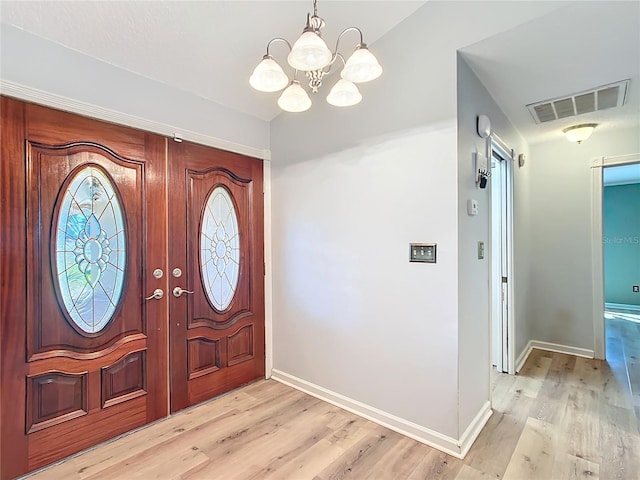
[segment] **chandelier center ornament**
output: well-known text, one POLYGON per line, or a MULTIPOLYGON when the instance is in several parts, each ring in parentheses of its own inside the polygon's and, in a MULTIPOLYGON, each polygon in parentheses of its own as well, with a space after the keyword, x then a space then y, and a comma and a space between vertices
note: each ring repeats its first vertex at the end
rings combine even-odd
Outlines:
POLYGON ((363 99, 356 83, 368 82, 377 78, 382 74, 383 68, 364 42, 362 31, 356 27, 348 27, 341 32, 336 41, 336 47, 332 52, 322 38, 321 31, 326 22, 317 15, 317 0, 313 0, 313 14, 308 13, 305 26, 299 38, 291 45, 286 39, 279 37, 271 39, 267 45, 266 53, 251 75, 249 82, 254 89, 264 92, 275 92, 284 89, 277 102, 281 109, 290 112, 300 112, 308 110, 312 104, 310 97, 298 80, 298 71, 304 72, 308 80, 308 86, 312 93, 318 93, 325 78, 335 72, 337 63, 343 67, 340 73, 340 78, 330 91, 326 99, 332 105, 342 107, 355 105, 363 99), (286 44, 289 50, 286 63, 293 69, 292 80, 270 53, 271 46, 278 42, 286 44), (340 42, 345 34, 352 31, 359 33, 359 41, 347 61, 339 51, 340 42))

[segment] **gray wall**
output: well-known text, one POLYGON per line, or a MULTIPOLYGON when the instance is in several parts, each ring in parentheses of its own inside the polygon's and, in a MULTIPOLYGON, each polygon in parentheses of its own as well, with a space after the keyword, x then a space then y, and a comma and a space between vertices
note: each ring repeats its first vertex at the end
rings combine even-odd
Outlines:
POLYGON ((273 225, 274 293, 273 300, 274 368, 456 439, 489 398, 489 371, 486 263, 472 259, 476 239, 486 238, 486 216, 467 220, 461 202, 475 187, 469 183, 471 152, 474 148, 472 120, 478 111, 489 108, 506 139, 521 144, 503 115, 478 82, 463 69, 463 80, 482 97, 462 106, 464 154, 458 163, 457 114, 457 50, 497 32, 516 26, 522 13, 547 6, 539 2, 498 3, 472 2, 429 2, 371 47, 386 70, 381 78, 362 87, 363 103, 342 111, 314 96, 314 106, 304 115, 282 114, 271 123, 273 198, 273 225), (437 265, 408 264, 408 242, 438 242, 437 265), (467 237, 458 233, 460 221, 467 237), (469 283, 481 289, 468 291, 469 283), (459 344, 470 349, 461 354, 459 344))
MULTIPOLYGON (((490 257, 490 185, 485 189, 476 188, 472 152, 485 152, 485 140, 477 135, 476 122, 477 116, 481 114, 489 116, 493 131, 517 152, 529 153, 526 143, 464 60, 463 55, 459 55, 457 63, 458 185, 458 295, 460 402, 460 425, 468 425, 489 395, 490 382, 488 365, 490 365, 490 295, 489 287, 490 257), (479 200, 479 215, 470 217, 467 213, 467 199, 479 200), (487 254, 484 260, 477 259, 477 241, 484 241, 487 254)), ((521 326, 525 323, 521 308, 516 314, 518 343, 528 342, 522 338, 527 330, 521 326)), ((517 267, 518 277, 513 285, 517 287, 521 278, 527 279, 527 261, 519 261, 517 267)), ((516 253, 521 251, 517 243, 522 237, 519 233, 514 240, 516 253)), ((519 172, 516 166, 513 179, 520 184, 519 172)), ((516 304, 525 304, 525 300, 516 295, 516 304)), ((515 228, 523 228, 521 223, 517 222, 515 228)), ((522 201, 518 201, 518 207, 523 208, 522 201)))
POLYGON ((568 142, 560 133, 557 141, 531 145, 531 231, 530 256, 531 260, 530 297, 528 316, 532 339, 592 350, 594 346, 594 335, 592 297, 592 272, 594 267, 591 256, 591 170, 592 160, 599 157, 640 153, 640 136, 636 129, 596 129, 591 138, 580 145, 568 142))
POLYGON ((457 438, 457 329, 456 163, 455 125, 451 122, 383 139, 371 140, 365 146, 272 170, 272 246, 274 263, 273 286, 274 368, 439 433, 457 438), (409 242, 438 242, 438 264, 408 263, 409 242))

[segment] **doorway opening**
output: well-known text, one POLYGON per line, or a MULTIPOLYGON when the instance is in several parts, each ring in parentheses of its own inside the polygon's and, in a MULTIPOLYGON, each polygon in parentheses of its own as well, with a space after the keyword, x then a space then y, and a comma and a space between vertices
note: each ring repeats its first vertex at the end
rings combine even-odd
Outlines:
POLYGON ((492 364, 498 372, 515 374, 513 298, 513 160, 514 152, 495 136, 491 135, 489 144, 491 163, 491 189, 490 280, 491 356, 492 364))
MULTIPOLYGON (((609 359, 607 351, 614 346, 609 344, 610 335, 606 335, 606 327, 628 319, 619 316, 635 318, 635 306, 640 305, 640 286, 640 279, 638 275, 640 264, 640 253, 628 255, 628 253, 640 251, 640 225, 636 224, 638 210, 628 203, 638 200, 634 197, 629 197, 627 190, 633 190, 639 187, 623 188, 610 188, 636 184, 640 184, 640 153, 598 158, 592 162, 592 254, 593 264, 592 287, 594 338, 594 354, 597 359, 609 359)), ((639 324, 630 321, 634 331, 639 324)))
POLYGON ((615 334, 624 333, 616 337, 631 337, 640 338, 640 214, 640 162, 622 165, 603 167, 602 211, 603 239, 604 315, 607 359, 616 360, 621 354, 624 360, 624 352, 618 352, 617 345, 610 344, 615 334))

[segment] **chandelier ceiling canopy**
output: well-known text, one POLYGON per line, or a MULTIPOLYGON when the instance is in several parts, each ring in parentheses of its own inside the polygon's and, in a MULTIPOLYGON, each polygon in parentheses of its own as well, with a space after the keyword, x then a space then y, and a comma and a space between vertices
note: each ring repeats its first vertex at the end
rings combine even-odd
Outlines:
POLYGON ((277 102, 281 109, 290 112, 300 112, 308 110, 313 103, 298 79, 298 72, 304 72, 308 80, 308 85, 313 93, 317 93, 325 77, 335 72, 341 65, 340 79, 334 84, 326 98, 328 103, 335 106, 344 107, 355 105, 362 100, 362 96, 356 84, 374 80, 382 74, 382 68, 363 40, 362 31, 356 27, 348 27, 341 32, 336 41, 336 46, 333 53, 322 38, 321 31, 325 24, 324 20, 317 15, 317 0, 313 0, 314 14, 307 14, 307 20, 301 36, 291 45, 286 39, 279 37, 273 38, 268 42, 266 52, 262 60, 255 68, 249 80, 250 84, 254 89, 265 92, 276 92, 284 89, 277 102), (285 43, 290 50, 286 61, 294 71, 292 80, 270 54, 270 46, 276 42, 285 43), (359 41, 347 61, 338 50, 342 36, 351 31, 358 32, 359 41))

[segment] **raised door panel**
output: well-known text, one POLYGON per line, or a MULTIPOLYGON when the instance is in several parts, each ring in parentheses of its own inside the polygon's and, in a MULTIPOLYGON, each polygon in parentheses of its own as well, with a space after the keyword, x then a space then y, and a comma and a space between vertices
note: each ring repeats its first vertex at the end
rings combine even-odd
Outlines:
POLYGON ((180 268, 184 275, 171 279, 172 284, 190 291, 170 300, 171 411, 176 411, 265 376, 264 342, 264 279, 262 161, 184 142, 169 146, 170 184, 174 196, 169 207, 171 234, 169 268, 180 268))

